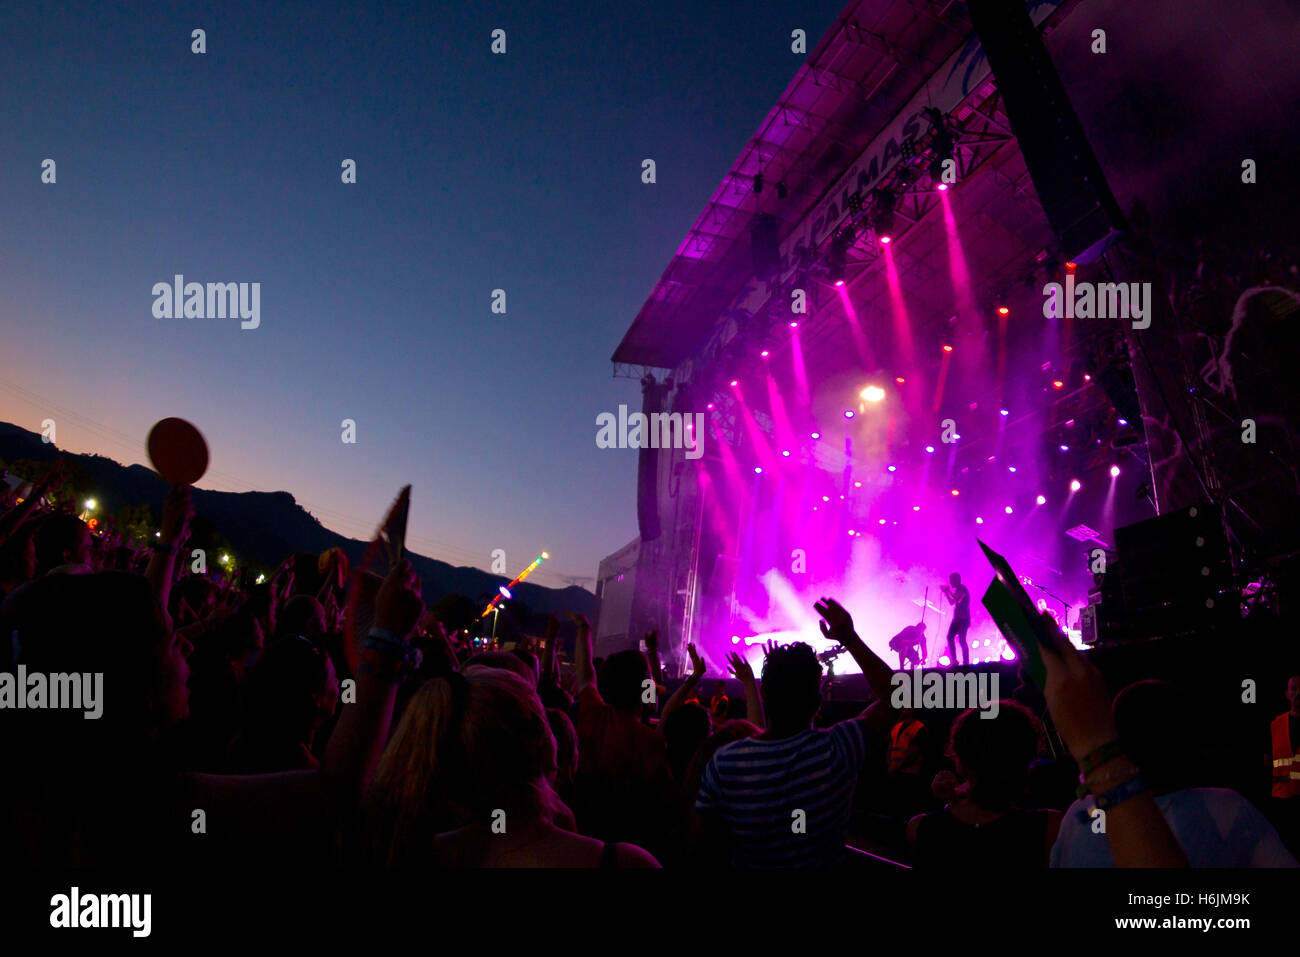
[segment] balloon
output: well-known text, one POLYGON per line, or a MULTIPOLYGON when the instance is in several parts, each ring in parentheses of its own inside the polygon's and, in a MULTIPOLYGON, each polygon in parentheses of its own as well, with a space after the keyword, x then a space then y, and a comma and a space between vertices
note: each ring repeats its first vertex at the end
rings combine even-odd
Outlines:
POLYGON ((198 429, 187 421, 179 418, 170 417, 160 420, 151 428, 147 441, 147 451, 155 470, 168 483, 186 485, 191 485, 198 481, 206 471, 209 460, 207 444, 198 429))

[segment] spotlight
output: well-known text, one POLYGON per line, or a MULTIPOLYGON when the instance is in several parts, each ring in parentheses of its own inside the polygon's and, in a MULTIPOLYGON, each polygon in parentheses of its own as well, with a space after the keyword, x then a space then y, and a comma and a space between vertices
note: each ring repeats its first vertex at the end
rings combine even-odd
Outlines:
POLYGON ((853 529, 849 529, 848 534, 851 538, 855 533, 853 529))
POLYGON ((1079 480, 1076 479, 1071 481, 1070 486, 1070 490, 1073 492, 1078 492, 1081 488, 1081 484, 1079 480))
POLYGON ((845 284, 845 280, 841 278, 834 281, 834 285, 837 287, 843 287, 845 284))
POLYGON ((499 586, 499 592, 503 597, 507 599, 511 599, 512 595, 506 586, 499 586))
POLYGON ((95 510, 97 504, 95 499, 91 498, 85 501, 85 510, 90 511, 95 510))
POLYGON ((1112 478, 1120 476, 1120 469, 1117 465, 1111 467, 1110 472, 1112 478))
POLYGON ((913 506, 913 511, 918 511, 920 510, 920 506, 919 505, 917 506, 913 506))
POLYGON ((769 350, 763 350, 759 353, 761 357, 766 358, 770 355, 769 350))
POLYGON ((798 321, 793 320, 789 323, 789 327, 793 329, 798 329, 798 321))
POLYGON ((1065 264, 1066 271, 1069 273, 1074 273, 1077 267, 1076 263, 1072 261, 1067 261, 1065 264))
POLYGON ((948 344, 943 345, 943 351, 946 353, 953 353, 953 347, 948 344))
POLYGON ((818 432, 815 432, 811 433, 811 438, 815 440, 819 439, 820 437, 820 433, 818 432))
POLYGON ((730 385, 735 388, 738 384, 738 380, 734 379, 730 381, 730 385))
POLYGON ((843 414, 846 419, 850 419, 854 417, 855 413, 851 410, 845 410, 843 414))
POLYGON ((1069 446, 1062 443, 1059 447, 1060 452, 1064 453, 1069 451, 1069 446))
POLYGON ((905 383, 905 379, 902 377, 896 377, 895 382, 900 385, 905 383))
POLYGON ((755 474, 762 474, 763 470, 761 467, 756 466, 754 469, 755 474))
POLYGON ((935 448, 931 445, 927 445, 925 448, 926 453, 933 454, 935 448))
POLYGON ((1046 504, 1046 496, 1039 494, 1036 499, 1036 503, 1039 505, 1043 505, 1046 504))
POLYGON ((1010 473, 1014 473, 1017 471, 1015 466, 1008 466, 1008 470, 1010 473))
POLYGON ((1006 506, 1004 510, 1006 514, 1012 514, 1014 509, 1010 506, 1006 506))
POLYGON ((1062 389, 1064 385, 1063 381, 1058 379, 1053 381, 1052 384, 1053 388, 1058 389, 1062 389))
POLYGON ((878 520, 878 524, 883 525, 887 524, 886 523, 886 519, 882 518, 878 520))
POLYGON ((938 184, 937 189, 940 191, 947 191, 948 187, 948 183, 942 183, 942 182, 938 184))
POLYGON ((954 488, 955 489, 952 489, 950 494, 955 497, 959 495, 960 494, 958 489, 954 488))
POLYGON ((1128 424, 1127 419, 1120 418, 1117 423, 1121 426, 1127 426, 1128 424))
POLYGON ((855 481, 854 483, 854 487, 857 488, 861 488, 862 484, 861 481, 855 481))
POLYGON ((1000 415, 1003 416, 1008 416, 1009 414, 1009 410, 1003 409, 1000 410, 1000 415))
POLYGON ((982 525, 983 521, 982 517, 977 517, 975 521, 976 523, 977 524, 982 525))
POLYGON ((714 409, 714 404, 715 403, 709 402, 706 407, 709 411, 710 410, 714 409))
POLYGON ((997 312, 999 316, 1005 317, 1009 315, 1009 307, 1004 305, 997 308, 997 312))
POLYGON ((824 502, 829 502, 830 500, 829 496, 824 495, 822 498, 823 503, 824 502))
POLYGON ((884 245, 888 245, 892 241, 892 237, 887 234, 879 236, 880 243, 884 245))
POLYGON ((866 387, 859 395, 868 402, 881 402, 885 397, 885 391, 876 385, 866 387))
POLYGON ((888 471, 892 473, 896 471, 896 466, 892 465, 891 465, 889 466, 888 467, 888 471))

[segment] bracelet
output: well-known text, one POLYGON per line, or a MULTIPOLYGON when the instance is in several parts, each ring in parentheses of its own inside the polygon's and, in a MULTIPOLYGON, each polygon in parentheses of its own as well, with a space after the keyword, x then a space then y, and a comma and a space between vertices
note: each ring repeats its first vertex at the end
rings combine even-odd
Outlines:
POLYGON ((1127 780, 1110 790, 1096 797, 1096 808, 1107 811, 1147 791, 1147 788, 1139 772, 1127 780))
POLYGON ((1091 793, 1103 792, 1113 786, 1128 780, 1140 772, 1131 761, 1126 761, 1126 766, 1120 770, 1106 774, 1087 777, 1083 775, 1079 775, 1079 784, 1076 790, 1076 796, 1081 799, 1091 793))
POLYGON ((1082 758, 1079 763, 1082 775, 1086 777, 1113 759, 1122 755, 1122 746, 1119 740, 1115 739, 1099 747, 1082 758))
POLYGON ((362 655, 367 664, 376 664, 380 655, 396 657, 397 671, 418 669, 420 657, 419 653, 410 642, 397 638, 393 633, 378 627, 372 627, 363 647, 368 654, 362 655))

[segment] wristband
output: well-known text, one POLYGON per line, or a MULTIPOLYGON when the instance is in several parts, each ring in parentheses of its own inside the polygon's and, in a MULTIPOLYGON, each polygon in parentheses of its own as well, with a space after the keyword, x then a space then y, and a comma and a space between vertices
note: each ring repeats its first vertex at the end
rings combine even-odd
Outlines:
POLYGON ((1122 755, 1122 746, 1119 740, 1115 739, 1099 747, 1082 758, 1079 763, 1081 774, 1085 777, 1089 776, 1103 765, 1122 755))
MULTIPOLYGON (((382 656, 389 659, 389 667, 384 671, 391 671, 395 675, 407 670, 415 670, 419 664, 419 653, 408 641, 397 638, 393 633, 378 627, 372 627, 364 644, 365 653, 362 658, 366 665, 374 665, 379 663, 378 659, 382 656)), ((377 671, 373 668, 367 668, 368 671, 377 671)))
POLYGON ((1101 810, 1108 811, 1121 804, 1147 791, 1147 787, 1142 779, 1140 773, 1136 773, 1129 779, 1108 791, 1096 797, 1096 807, 1101 810))

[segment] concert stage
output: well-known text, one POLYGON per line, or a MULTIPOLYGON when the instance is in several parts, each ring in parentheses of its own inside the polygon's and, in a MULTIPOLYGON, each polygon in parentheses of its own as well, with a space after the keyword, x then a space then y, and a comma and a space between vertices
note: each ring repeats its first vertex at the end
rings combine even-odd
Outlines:
MULTIPOLYGON (((1179 289, 1184 278, 1147 237, 1185 242, 1186 206, 1130 211, 1142 197, 1133 177, 1099 162, 1117 152, 1104 138, 1142 130, 1141 108, 1119 116, 1100 88, 1059 80, 1054 65, 1089 47, 1089 3, 986 1, 953 6, 938 20, 899 0, 854 1, 797 73, 717 188, 614 353, 615 373, 642 381, 645 415, 704 415, 695 448, 642 448, 637 493, 639 526, 632 600, 599 623, 603 655, 657 627, 670 672, 687 668, 686 643, 699 646, 714 674, 726 673, 726 654, 739 649, 757 666, 765 640, 803 640, 826 651, 812 605, 824 595, 839 599, 872 649, 896 667, 888 640, 906 626, 925 620, 929 666, 938 666, 953 608, 939 592, 954 571, 971 590, 971 662, 1014 666, 1014 656, 979 603, 992 574, 976 538, 1007 557, 1028 591, 1081 644, 1186 633, 1151 609, 1208 600, 1235 611, 1237 585, 1255 580, 1297 540, 1296 510, 1269 503, 1266 487, 1297 460, 1293 426, 1277 425, 1270 436, 1279 463, 1257 455, 1231 477, 1221 470, 1223 442, 1240 458, 1238 393, 1202 378, 1200 349, 1216 349, 1216 370, 1235 361, 1227 313, 1216 337, 1186 323, 1185 302, 1150 290, 1179 289), (1197 508, 1223 525, 1224 551, 1206 559, 1214 588, 1168 596, 1146 580, 1138 557, 1121 577, 1117 528, 1197 508)), ((1166 536, 1166 551, 1194 554, 1197 537, 1166 536)), ((1140 64, 1115 62, 1134 83, 1140 64)))

